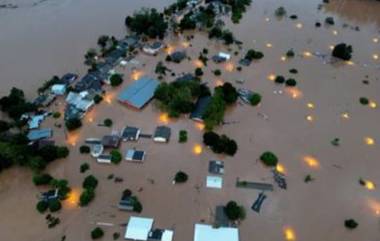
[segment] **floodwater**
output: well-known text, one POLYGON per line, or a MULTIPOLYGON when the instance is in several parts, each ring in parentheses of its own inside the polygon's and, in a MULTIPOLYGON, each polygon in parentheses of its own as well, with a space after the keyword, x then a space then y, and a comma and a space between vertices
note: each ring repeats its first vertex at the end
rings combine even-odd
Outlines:
MULTIPOLYGON (((129 188, 139 197, 144 207, 142 216, 155 218, 155 227, 175 229, 174 241, 191 241, 193 237, 193 225, 197 222, 213 223, 214 207, 234 199, 246 208, 246 219, 239 225, 241 241, 260 240, 264 241, 285 240, 284 230, 292 230, 296 240, 320 241, 336 241, 379 240, 380 197, 376 185, 380 184, 379 167, 379 109, 360 105, 358 99, 364 95, 374 102, 380 103, 379 61, 373 57, 380 52, 379 18, 380 4, 374 1, 333 1, 318 11, 319 1, 306 1, 288 0, 281 3, 289 14, 298 14, 298 20, 278 19, 272 14, 280 4, 274 0, 259 0, 254 2, 239 25, 227 24, 244 44, 241 51, 235 46, 230 49, 206 38, 203 34, 198 34, 188 43, 183 38, 169 37, 166 41, 176 49, 185 49, 193 61, 166 65, 177 74, 194 70, 199 52, 206 47, 211 55, 220 51, 241 52, 225 65, 208 64, 203 79, 211 87, 226 81, 246 80, 241 86, 262 93, 263 103, 256 108, 238 104, 228 110, 224 120, 230 124, 216 129, 238 141, 239 149, 234 157, 217 156, 205 148, 199 156, 193 152, 193 147, 201 142, 202 132, 196 124, 188 119, 168 120, 167 124, 172 128, 173 138, 169 144, 159 145, 143 139, 136 143, 124 143, 120 150, 134 147, 147 151, 146 161, 142 164, 121 162, 119 166, 97 164, 91 157, 78 154, 78 148, 87 137, 98 137, 129 125, 142 127, 144 133, 151 133, 156 125, 161 124, 159 112, 152 103, 139 113, 117 103, 115 97, 122 87, 110 91, 105 101, 95 108, 85 119, 85 125, 81 130, 66 137, 62 130, 54 127, 55 138, 61 143, 66 143, 73 148, 69 159, 57 161, 49 166, 48 171, 55 176, 68 179, 75 192, 79 192, 85 174, 79 174, 79 167, 84 161, 91 164, 90 172, 100 180, 95 199, 88 208, 77 208, 74 195, 58 215, 62 223, 53 229, 48 229, 44 217, 35 211, 36 195, 41 189, 32 186, 30 172, 17 167, 0 174, 0 209, 2 213, 0 232, 3 240, 59 240, 65 235, 67 240, 90 240, 90 232, 98 222, 112 223, 112 227, 103 227, 106 234, 103 240, 111 240, 113 232, 124 233, 124 225, 131 214, 118 211, 116 205, 123 189, 129 188), (270 172, 255 160, 266 150, 275 151, 286 173, 289 188, 268 193, 260 214, 249 209, 260 192, 235 188, 236 178, 252 181, 274 182, 270 172), (219 158, 225 162, 223 190, 205 189, 208 160, 219 158), (352 63, 328 64, 329 58, 316 57, 315 53, 330 55, 330 46, 342 42, 352 44, 354 51, 352 63), (247 49, 253 47, 264 52, 265 58, 238 72, 232 68, 247 49), (287 77, 294 77, 298 82, 297 88, 290 89, 275 85, 267 76, 279 73, 287 77), (187 183, 175 186, 170 183, 178 169, 187 172, 190 178, 187 183), (335 16, 335 26, 314 28, 315 21, 323 22, 326 16, 335 16), (356 230, 348 231, 343 227, 344 219, 354 218, 360 224, 356 230), (181 128, 189 131, 189 141, 185 144, 178 144, 178 132, 181 128), (375 190, 368 190, 358 184, 360 178, 375 182, 375 190), (115 121, 112 129, 96 126, 106 118, 111 118, 115 121), (281 59, 291 47, 298 55, 293 59, 281 59), (111 173, 125 180, 117 184, 106 178, 111 173), (222 69, 223 75, 216 78, 211 72, 217 68, 222 69), (341 139, 339 148, 330 144, 335 137, 341 139), (303 181, 309 173, 315 180, 309 183, 303 181), (294 76, 287 71, 293 67, 300 72, 294 76), (365 138, 374 138, 374 145, 367 145, 365 138), (363 85, 362 80, 368 80, 370 85, 363 85)), ((108 3, 100 1, 63 1, 55 3, 47 1, 36 7, 11 10, 2 10, 0 48, 14 57, 0 55, 1 81, 7 87, 28 85, 27 91, 31 96, 42 80, 53 74, 76 70, 83 71, 82 56, 87 49, 95 45, 98 34, 113 34, 120 37, 124 32, 123 21, 126 13, 142 5, 164 6, 164 1, 139 1, 138 5, 131 1, 112 1, 108 3), (43 29, 40 34, 36 29, 40 24, 43 29), (17 80, 7 80, 11 76, 18 76, 17 80)), ((120 70, 126 75, 124 86, 133 81, 132 69, 136 68, 144 74, 154 76, 154 68, 158 60, 165 60, 165 52, 155 58, 141 54, 136 58, 139 63, 120 70)), ((63 110, 62 99, 51 110, 63 110)), ((43 126, 53 126, 55 120, 48 119, 43 126)))

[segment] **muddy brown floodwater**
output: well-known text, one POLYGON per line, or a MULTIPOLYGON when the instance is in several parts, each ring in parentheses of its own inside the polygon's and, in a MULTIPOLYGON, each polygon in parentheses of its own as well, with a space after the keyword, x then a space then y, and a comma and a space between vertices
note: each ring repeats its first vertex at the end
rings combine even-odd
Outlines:
MULTIPOLYGON (((86 116, 84 127, 66 138, 62 130, 54 127, 54 136, 59 143, 65 143, 71 147, 70 158, 52 163, 47 170, 56 177, 67 178, 74 191, 58 215, 62 223, 53 229, 48 229, 44 217, 35 211, 36 195, 42 190, 32 185, 30 171, 17 167, 0 174, 0 239, 9 241, 32 240, 45 241, 60 240, 64 234, 67 240, 90 240, 90 232, 98 222, 113 223, 113 227, 103 227, 106 233, 103 240, 111 240, 114 232, 124 233, 124 226, 131 214, 118 211, 116 205, 123 189, 130 188, 141 199, 144 209, 141 215, 155 218, 155 227, 174 229, 174 241, 193 241, 194 223, 202 221, 212 223, 215 206, 235 199, 246 208, 246 218, 239 226, 241 241, 272 241, 285 240, 284 231, 291 230, 295 236, 293 240, 324 241, 379 240, 380 195, 376 186, 380 181, 379 145, 380 133, 378 126, 380 116, 379 109, 360 105, 358 99, 364 95, 375 103, 380 103, 379 60, 373 56, 380 55, 379 19, 380 4, 374 1, 330 0, 331 3, 318 10, 319 1, 286 0, 280 3, 274 0, 255 0, 239 25, 227 24, 237 37, 244 42, 242 51, 235 46, 230 49, 221 44, 208 40, 205 35, 197 33, 189 44, 181 37, 168 37, 167 42, 175 49, 185 49, 192 59, 179 64, 166 64, 176 73, 193 71, 197 63, 193 61, 204 47, 208 47, 211 56, 221 50, 240 53, 224 66, 211 63, 204 70, 203 80, 211 87, 226 81, 246 80, 241 86, 262 93, 263 103, 256 108, 238 104, 227 111, 224 121, 234 123, 217 128, 218 133, 225 133, 237 141, 239 149, 234 157, 217 156, 205 147, 200 155, 193 152, 193 146, 201 143, 202 131, 195 123, 185 118, 167 121, 173 132, 171 143, 162 145, 144 139, 136 143, 123 143, 121 151, 134 147, 147 151, 146 161, 140 165, 123 162, 118 166, 97 164, 92 158, 78 153, 78 148, 87 137, 99 137, 113 130, 121 130, 126 124, 141 127, 144 133, 150 133, 163 121, 152 103, 140 112, 133 111, 118 103, 115 97, 122 88, 133 81, 132 68, 136 68, 145 75, 154 76, 154 68, 158 60, 165 60, 166 53, 153 57, 139 54, 136 59, 140 63, 120 69, 126 76, 123 86, 109 91, 108 98, 86 116), (276 152, 288 182, 288 191, 277 189, 269 194, 259 215, 250 209, 259 191, 234 188, 236 178, 257 181, 273 182, 270 172, 255 160, 266 150, 276 152), (79 166, 86 161, 92 168, 87 172, 95 175, 100 181, 94 201, 86 208, 76 207, 77 198, 85 174, 79 174, 79 166), (225 170, 223 190, 205 189, 208 161, 217 158, 224 160, 225 170), (350 63, 328 64, 329 58, 318 57, 331 54, 330 46, 341 42, 352 44, 355 53, 350 63), (263 51, 265 58, 238 72, 235 68, 240 56, 251 47, 263 51), (274 84, 268 76, 278 74, 292 77, 288 70, 294 68, 300 72, 293 77, 299 82, 297 88, 289 89, 274 84), (182 185, 173 186, 170 181, 179 169, 189 174, 189 181, 182 185), (272 14, 282 4, 289 14, 298 14, 298 20, 278 19, 272 14), (336 25, 314 28, 315 21, 323 21, 328 16, 334 16, 336 25), (345 230, 343 222, 350 218, 357 220, 360 226, 354 231, 345 230), (178 144, 178 132, 181 128, 189 131, 189 141, 184 144, 178 144), (368 190, 358 184, 359 177, 375 183, 375 190, 368 190), (115 123, 111 129, 96 126, 106 118, 112 118, 115 123), (106 179, 110 173, 125 180, 120 184, 106 179), (292 59, 282 58, 291 47, 298 54, 292 59), (218 79, 211 72, 218 68, 224 73, 218 79), (334 147, 330 141, 340 137, 340 147, 334 147), (304 182, 305 175, 311 175, 315 180, 309 183, 304 182), (367 146, 366 138, 372 138, 375 142, 367 146), (362 80, 368 80, 370 85, 363 85, 362 80)), ((5 94, 12 85, 23 88, 29 96, 33 96, 42 79, 69 71, 83 72, 83 54, 90 47, 95 46, 98 34, 124 35, 123 22, 125 15, 142 6, 164 7, 169 1, 88 0, 74 1, 45 1, 32 8, 27 1, 20 1, 20 9, 0 10, 0 65, 1 93, 5 94)), ((50 109, 62 111, 64 99, 60 99, 50 109)), ((56 120, 48 119, 43 125, 52 127, 56 120)), ((174 79, 168 76, 167 82, 174 79)))

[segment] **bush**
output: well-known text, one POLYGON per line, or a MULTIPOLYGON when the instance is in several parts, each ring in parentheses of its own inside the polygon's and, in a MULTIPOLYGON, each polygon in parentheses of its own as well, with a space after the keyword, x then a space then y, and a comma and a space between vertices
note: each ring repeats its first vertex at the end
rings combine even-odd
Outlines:
POLYGON ((94 199, 95 195, 95 193, 93 189, 85 189, 82 193, 80 197, 80 206, 86 206, 94 199))
POLYGON ((233 140, 229 138, 225 135, 220 136, 212 131, 209 131, 204 133, 203 137, 203 141, 205 145, 210 146, 211 150, 216 153, 225 153, 225 154, 233 156, 236 152, 238 149, 237 143, 233 140))
POLYGON ((347 219, 349 220, 345 220, 344 224, 346 228, 352 230, 356 228, 357 228, 358 224, 354 219, 347 219))
POLYGON ((94 229, 91 232, 91 238, 94 239, 98 239, 104 236, 104 231, 100 228, 98 227, 94 229))
POLYGON ((56 199, 52 199, 54 200, 50 200, 48 203, 48 205, 50 212, 56 212, 60 210, 62 206, 61 207, 61 202, 58 200, 56 199))
POLYGON ((105 125, 103 126, 110 127, 113 125, 113 121, 111 119, 107 118, 108 119, 105 119, 103 124, 105 125))
POLYGON ((287 79, 285 83, 285 85, 289 87, 293 87, 297 85, 297 83, 295 79, 289 78, 291 79, 287 79))
POLYGON ((48 206, 48 203, 45 201, 39 201, 36 206, 36 210, 37 208, 38 212, 43 213, 47 210, 48 206))
POLYGON ((80 167, 80 173, 83 173, 90 169, 90 167, 88 163, 83 163, 80 167))
POLYGON ((51 175, 47 174, 38 174, 33 177, 33 183, 38 186, 39 185, 48 185, 51 181, 54 178, 51 175))
POLYGON ((219 76, 223 73, 220 72, 222 71, 218 69, 216 70, 213 71, 213 72, 215 76, 219 76))
POLYGON ((83 182, 82 187, 85 189, 94 189, 96 188, 98 184, 98 180, 92 175, 90 175, 86 177, 83 182))
POLYGON ((279 75, 280 76, 276 76, 275 81, 274 79, 275 83, 282 84, 285 82, 285 78, 284 77, 279 75))
POLYGON ((110 154, 111 154, 111 162, 115 164, 119 164, 121 162, 122 158, 122 154, 117 150, 112 150, 110 154))
POLYGON ((235 201, 229 201, 224 208, 224 211, 226 215, 229 220, 234 221, 245 218, 244 217, 244 209, 243 207, 238 205, 235 201))
POLYGON ((110 78, 110 80, 111 86, 116 87, 122 84, 123 80, 122 76, 119 74, 113 74, 110 78))
POLYGON ((184 143, 187 142, 188 137, 187 132, 186 130, 180 130, 179 135, 179 141, 180 143, 184 143))
POLYGON ((54 112, 52 116, 53 116, 53 118, 57 119, 61 117, 61 113, 59 112, 54 112))
POLYGON ((341 44, 336 45, 333 50, 332 52, 332 56, 343 60, 347 61, 351 59, 353 50, 351 45, 348 45, 344 43, 339 43, 341 44))
POLYGON ((195 70, 195 74, 198 78, 199 77, 203 75, 203 72, 201 68, 196 68, 195 70))
POLYGON ((82 125, 82 123, 80 119, 78 118, 74 118, 66 120, 65 125, 68 130, 71 131, 75 130, 81 127, 82 125))
POLYGON ((143 207, 141 203, 137 200, 135 200, 133 207, 133 211, 139 213, 141 213, 143 209, 143 207))
POLYGON ((368 105, 369 103, 369 99, 365 97, 361 97, 359 100, 360 104, 364 105, 368 105))
POLYGON ((120 238, 120 233, 116 232, 114 233, 113 234, 113 240, 116 240, 120 238))
POLYGON ((86 145, 81 145, 83 146, 80 146, 79 150, 81 154, 86 154, 90 153, 90 147, 86 145))
POLYGON ((130 197, 132 195, 132 191, 129 189, 125 189, 123 192, 123 197, 130 197))
POLYGON ((263 58, 264 56, 264 54, 263 53, 259 51, 255 51, 254 49, 250 49, 250 51, 249 49, 245 56, 245 59, 247 59, 251 61, 254 60, 258 60, 263 58))
POLYGON ((264 152, 260 157, 260 159, 263 163, 264 164, 269 167, 275 167, 277 164, 278 163, 278 159, 276 155, 271 152, 267 151, 268 152, 264 152))
POLYGON ((217 144, 220 140, 220 138, 218 134, 214 132, 210 131, 203 133, 203 143, 207 146, 213 146, 217 144))
POLYGON ((289 72, 293 74, 297 74, 298 72, 298 70, 294 68, 290 69, 289 72))
POLYGON ((278 17, 282 17, 286 15, 287 13, 284 7, 280 6, 282 7, 280 7, 275 10, 275 15, 278 17))
POLYGON ((329 25, 334 25, 335 23, 334 18, 332 17, 328 17, 325 19, 325 23, 329 25))
POLYGON ((286 52, 286 57, 291 58, 293 58, 295 55, 295 53, 293 49, 291 49, 286 52))
POLYGON ((262 98, 260 94, 256 93, 254 93, 249 99, 250 103, 252 106, 256 106, 260 103, 262 98))
POLYGON ((60 158, 66 158, 69 154, 69 149, 67 147, 61 146, 63 147, 57 147, 56 152, 58 160, 60 158))
POLYGON ((188 179, 188 175, 185 173, 181 171, 180 171, 178 172, 177 172, 174 179, 175 183, 185 183, 188 179))
POLYGON ((94 96, 94 102, 95 104, 99 104, 103 99, 104 98, 100 95, 98 94, 94 96))

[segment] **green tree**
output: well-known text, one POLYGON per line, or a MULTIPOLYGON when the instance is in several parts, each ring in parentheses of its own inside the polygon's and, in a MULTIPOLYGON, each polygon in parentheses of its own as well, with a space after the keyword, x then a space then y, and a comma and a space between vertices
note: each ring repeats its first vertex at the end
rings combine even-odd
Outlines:
POLYGON ((67 120, 66 120, 65 124, 66 128, 70 131, 73 131, 81 127, 82 125, 82 123, 80 119, 78 118, 72 118, 67 120))
POLYGON ((224 209, 224 211, 229 220, 233 221, 237 221, 237 220, 245 218, 244 217, 244 209, 243 207, 238 205, 235 201, 229 201, 226 205, 224 209))
POLYGON ((95 197, 95 193, 93 189, 85 189, 80 196, 80 206, 87 206, 95 197))
POLYGON ((90 175, 86 177, 83 182, 82 187, 86 189, 93 189, 93 190, 97 187, 98 183, 98 180, 92 175, 90 175))
POLYGON ((183 183, 187 181, 188 179, 188 175, 184 172, 180 171, 178 172, 177 172, 174 178, 175 183, 183 183))
POLYGON ((254 93, 254 94, 250 96, 249 100, 251 105, 253 106, 257 106, 261 101, 262 98, 260 94, 256 93, 254 93))
POLYGON ((267 166, 271 167, 275 167, 277 165, 278 161, 278 159, 276 155, 271 152, 267 151, 268 152, 264 152, 260 157, 260 160, 267 166))
POLYGON ((119 164, 120 163, 122 159, 122 155, 119 151, 115 149, 116 150, 112 150, 110 154, 111 154, 111 162, 115 164, 119 164))
POLYGON ((99 239, 104 236, 104 232, 101 228, 97 227, 91 231, 91 237, 94 241, 94 239, 99 239))
POLYGON ((121 75, 119 74, 113 74, 112 76, 111 74, 110 80, 111 86, 116 87, 122 84, 123 83, 123 79, 121 75))
POLYGON ((151 38, 155 38, 158 37, 162 39, 164 36, 168 27, 168 24, 164 18, 163 14, 158 12, 156 9, 143 9, 134 13, 133 16, 128 16, 125 21, 126 26, 133 32, 146 35, 151 38))
POLYGON ((61 202, 59 200, 55 199, 51 200, 49 200, 48 205, 50 212, 56 212, 60 210, 62 206, 61 207, 61 202))
POLYGON ((39 213, 43 213, 47 210, 49 205, 48 204, 46 201, 39 201, 36 206, 36 210, 37 209, 39 213))
POLYGON ((344 43, 339 43, 341 44, 336 45, 333 50, 332 52, 332 56, 343 60, 347 61, 351 59, 353 50, 351 45, 348 45, 344 43))

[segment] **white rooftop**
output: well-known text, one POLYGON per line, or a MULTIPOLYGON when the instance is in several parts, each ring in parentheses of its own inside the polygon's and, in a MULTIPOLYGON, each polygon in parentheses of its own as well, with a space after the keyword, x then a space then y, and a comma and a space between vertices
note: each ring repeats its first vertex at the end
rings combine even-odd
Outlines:
POLYGON ((171 230, 165 230, 161 238, 161 241, 172 241, 173 239, 174 232, 171 230))
POLYGON ((218 56, 227 59, 225 60, 229 60, 231 57, 231 55, 227 53, 221 52, 220 53, 219 51, 218 56))
POLYGON ((214 176, 207 176, 206 183, 206 187, 211 188, 221 189, 223 184, 223 180, 222 177, 214 176))
POLYGON ((125 239, 136 240, 141 240, 146 241, 148 238, 149 232, 151 231, 154 219, 148 218, 136 217, 132 216, 129 220, 128 224, 126 228, 125 239))
POLYGON ((194 237, 194 241, 239 241, 239 232, 237 228, 214 228, 210 225, 200 224, 196 224, 195 226, 194 237))

